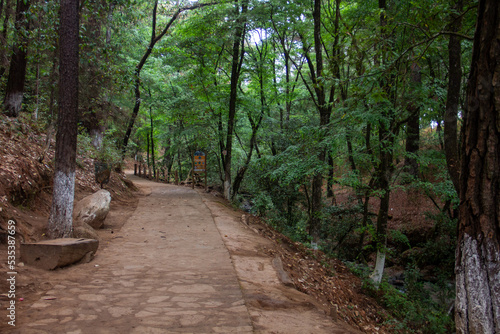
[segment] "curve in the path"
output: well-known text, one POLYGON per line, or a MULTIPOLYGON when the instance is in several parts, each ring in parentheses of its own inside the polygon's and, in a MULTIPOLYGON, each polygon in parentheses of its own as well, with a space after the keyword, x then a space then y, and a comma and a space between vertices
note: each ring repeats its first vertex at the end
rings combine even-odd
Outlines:
POLYGON ((137 209, 104 252, 99 252, 93 262, 78 266, 79 278, 56 285, 26 311, 19 315, 18 324, 13 333, 31 334, 60 333, 84 334, 119 333, 253 333, 253 327, 231 259, 208 209, 197 192, 187 188, 154 183, 134 178, 134 182, 151 187, 151 194, 141 198, 137 209))

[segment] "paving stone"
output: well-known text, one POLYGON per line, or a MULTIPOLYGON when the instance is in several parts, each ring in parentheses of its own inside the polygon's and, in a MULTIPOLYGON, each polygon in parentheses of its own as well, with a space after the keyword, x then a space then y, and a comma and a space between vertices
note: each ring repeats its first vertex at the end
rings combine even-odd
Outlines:
POLYGON ((74 332, 84 334, 129 333, 197 333, 251 333, 252 323, 249 313, 245 311, 243 297, 230 256, 210 214, 198 194, 190 189, 165 185, 160 191, 153 190, 150 196, 141 198, 138 208, 125 224, 119 233, 120 238, 114 240, 94 260, 91 270, 74 268, 81 271, 81 277, 78 281, 59 284, 48 292, 57 298, 55 303, 48 303, 43 296, 27 310, 24 318, 29 320, 21 321, 16 333, 25 334, 25 329, 34 329, 29 323, 46 333, 54 334, 74 332), (164 220, 165 215, 176 211, 191 210, 200 207, 200 212, 164 220), (146 229, 136 223, 145 217, 146 213, 151 214, 146 229), (158 250, 158 246, 167 242, 173 248, 158 250), (165 205, 161 208, 158 204, 177 202, 178 206, 165 205), (177 200, 170 190, 183 198, 177 200), (162 209, 161 216, 153 212, 162 209), (191 245, 202 245, 198 249, 191 245), (129 254, 122 258, 121 253, 129 254), (139 235, 139 239, 130 237, 139 235))

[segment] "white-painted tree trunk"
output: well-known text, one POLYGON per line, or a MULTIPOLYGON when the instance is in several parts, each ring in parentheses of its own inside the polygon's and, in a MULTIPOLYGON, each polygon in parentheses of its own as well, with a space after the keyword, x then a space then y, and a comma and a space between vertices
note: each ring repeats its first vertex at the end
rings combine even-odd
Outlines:
POLYGON ((48 226, 48 234, 52 237, 71 237, 72 231, 72 220, 75 184, 75 174, 74 172, 69 175, 57 170, 54 177, 53 199, 48 226))
POLYGON ((15 91, 17 92, 12 92, 6 95, 5 97, 4 106, 7 111, 7 116, 17 117, 21 111, 23 98, 23 92, 19 92, 15 91))
POLYGON ((226 180, 225 182, 224 180, 224 197, 229 200, 230 200, 231 196, 231 182, 230 180, 226 180))
POLYGON ((385 264, 386 253, 379 250, 378 249, 377 254, 375 267, 370 277, 376 287, 378 288, 381 282, 382 281, 385 264))

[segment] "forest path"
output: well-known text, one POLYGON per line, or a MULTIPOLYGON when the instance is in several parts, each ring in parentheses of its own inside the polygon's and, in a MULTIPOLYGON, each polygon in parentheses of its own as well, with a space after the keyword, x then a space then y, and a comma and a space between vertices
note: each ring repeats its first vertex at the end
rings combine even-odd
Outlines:
POLYGON ((134 176, 129 177, 146 195, 140 198, 138 207, 105 249, 99 250, 94 260, 90 263, 73 267, 68 279, 60 282, 19 315, 15 329, 10 329, 11 333, 33 334, 52 333, 92 334, 107 333, 298 333, 358 333, 346 325, 333 320, 318 308, 314 300, 281 282, 272 263, 273 259, 261 250, 272 246, 272 242, 258 235, 240 221, 241 213, 227 206, 215 196, 185 187, 151 182, 134 176))

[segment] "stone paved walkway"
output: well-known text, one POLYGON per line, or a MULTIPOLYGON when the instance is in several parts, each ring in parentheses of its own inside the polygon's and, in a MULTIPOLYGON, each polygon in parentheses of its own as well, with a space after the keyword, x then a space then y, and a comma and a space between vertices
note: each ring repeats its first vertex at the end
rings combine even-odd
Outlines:
MULTIPOLYGON (((188 188, 161 184, 147 183, 152 190, 151 195, 141 198, 137 209, 116 236, 114 241, 90 263, 79 266, 81 277, 55 286, 18 317, 17 327, 10 333, 30 334, 47 333, 95 334, 104 333, 253 333, 252 322, 228 251, 209 211, 198 193, 188 188)), ((147 182, 134 177, 134 182, 147 182)))

